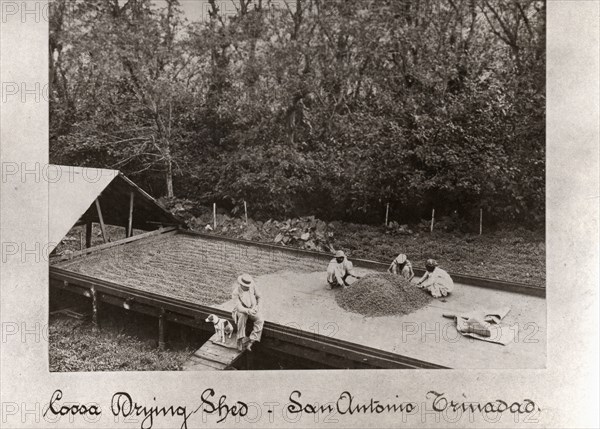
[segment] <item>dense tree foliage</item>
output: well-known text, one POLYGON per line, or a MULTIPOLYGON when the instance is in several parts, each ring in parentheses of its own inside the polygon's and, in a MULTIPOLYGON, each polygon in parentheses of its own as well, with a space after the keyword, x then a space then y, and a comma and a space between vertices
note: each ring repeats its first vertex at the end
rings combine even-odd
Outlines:
POLYGON ((544 222, 545 108, 545 3, 533 0, 375 0, 232 0, 236 13, 221 13, 225 1, 207 0, 207 15, 199 22, 186 22, 178 0, 85 0, 53 0, 51 11, 51 156, 52 162, 121 169, 155 194, 177 196, 239 208, 245 199, 258 216, 287 216, 310 213, 326 218, 380 221, 388 201, 396 217, 406 221, 420 218, 435 208, 438 213, 460 212, 465 218, 483 209, 495 219, 544 222))

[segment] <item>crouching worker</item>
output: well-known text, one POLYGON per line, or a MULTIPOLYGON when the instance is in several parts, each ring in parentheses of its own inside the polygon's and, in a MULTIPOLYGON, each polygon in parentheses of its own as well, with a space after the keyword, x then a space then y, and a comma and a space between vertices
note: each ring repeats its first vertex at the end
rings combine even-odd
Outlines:
POLYGON ((346 257, 343 251, 340 250, 335 253, 335 257, 330 262, 327 269, 327 281, 330 289, 337 287, 345 287, 349 286, 346 280, 349 276, 359 279, 360 277, 354 273, 352 264, 346 257))
POLYGON ((252 347, 254 343, 260 341, 264 323, 264 319, 260 310, 261 297, 253 279, 249 274, 243 274, 237 278, 237 283, 232 290, 232 298, 234 302, 234 308, 232 312, 232 317, 237 327, 237 340, 238 348, 241 350, 246 342, 246 350, 252 351, 252 347), (246 337, 246 323, 249 318, 253 323, 253 328, 248 340, 246 337))
POLYGON ((401 275, 404 278, 409 281, 412 280, 415 275, 413 271, 412 265, 405 254, 399 254, 392 262, 388 270, 389 273, 401 275))
POLYGON ((425 289, 430 292, 432 296, 437 298, 446 296, 453 291, 454 285, 453 281, 448 273, 444 270, 437 267, 437 262, 432 259, 428 259, 425 266, 426 271, 422 278, 417 283, 417 287, 425 289))

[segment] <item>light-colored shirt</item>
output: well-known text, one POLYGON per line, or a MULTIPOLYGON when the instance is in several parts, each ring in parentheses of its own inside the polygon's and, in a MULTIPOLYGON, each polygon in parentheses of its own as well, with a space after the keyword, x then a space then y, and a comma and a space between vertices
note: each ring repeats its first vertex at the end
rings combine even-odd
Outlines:
POLYGON ((449 292, 453 292, 454 285, 453 281, 449 274, 444 270, 436 266, 432 272, 426 271, 425 273, 419 282, 426 287, 430 285, 437 284, 439 287, 444 289, 449 292))
POLYGON ((388 269, 388 272, 390 272, 394 274, 399 274, 406 279, 410 280, 414 275, 411 262, 407 260, 403 267, 401 271, 399 271, 400 265, 396 260, 394 260, 388 269))
POLYGON ((330 261, 327 269, 328 277, 335 277, 339 284, 344 284, 344 279, 348 275, 354 276, 353 267, 352 261, 351 263, 346 257, 342 263, 338 263, 335 258, 330 261))
POLYGON ((257 284, 251 285, 247 291, 243 290, 239 284, 236 284, 233 289, 232 294, 232 298, 234 302, 234 307, 235 311, 242 312, 244 308, 254 308, 258 305, 258 301, 261 296, 256 285, 257 284))

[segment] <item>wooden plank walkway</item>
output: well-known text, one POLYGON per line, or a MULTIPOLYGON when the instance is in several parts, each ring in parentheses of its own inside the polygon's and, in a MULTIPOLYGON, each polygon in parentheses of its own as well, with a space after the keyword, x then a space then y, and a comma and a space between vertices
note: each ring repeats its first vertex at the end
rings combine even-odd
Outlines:
POLYGON ((220 370, 235 369, 231 366, 241 358, 244 352, 237 349, 235 332, 230 339, 226 337, 225 344, 221 343, 216 333, 194 353, 190 357, 183 366, 183 370, 188 371, 220 370))

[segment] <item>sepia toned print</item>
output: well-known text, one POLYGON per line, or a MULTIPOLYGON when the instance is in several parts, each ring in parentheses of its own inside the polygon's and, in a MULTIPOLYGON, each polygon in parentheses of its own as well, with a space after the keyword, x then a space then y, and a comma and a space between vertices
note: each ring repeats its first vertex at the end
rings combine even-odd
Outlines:
POLYGON ((50 370, 55 371, 387 368, 544 368, 546 359, 545 241, 545 1, 518 0, 496 3, 482 0, 373 2, 269 1, 164 1, 82 2, 50 1, 50 158, 58 178, 50 186, 50 224, 55 246, 50 255, 50 370), (219 320, 230 324, 236 333, 225 342, 219 320), (97 345, 88 343, 89 329, 103 339, 97 345), (129 346, 112 350, 112 342, 129 346))
POLYGON ((370 2, 182 1, 169 12, 167 1, 0 1, 0 320, 0 426, 5 427, 479 427, 598 427, 598 197, 598 40, 600 4, 588 1, 504 2, 370 2), (165 61, 165 24, 177 20, 172 44, 191 62, 163 85, 173 62, 165 61), (459 57, 467 67, 460 86, 449 85, 459 57), (173 198, 169 198, 169 169, 160 135, 169 137, 173 198), (123 63, 130 61, 144 86, 135 87, 123 63), (293 121, 287 121, 297 96, 304 96, 293 121), (161 135, 156 121, 170 119, 170 131, 161 135), (138 89, 151 87, 160 88, 144 101, 138 89), (473 36, 466 51, 464 43, 474 15, 473 36), (479 63, 489 65, 490 77, 480 75, 479 63), (407 58, 402 70, 393 56, 407 58), (157 101, 157 116, 147 100, 157 101), (534 111, 546 117, 543 128, 534 111))

